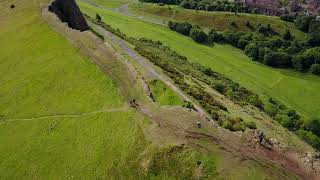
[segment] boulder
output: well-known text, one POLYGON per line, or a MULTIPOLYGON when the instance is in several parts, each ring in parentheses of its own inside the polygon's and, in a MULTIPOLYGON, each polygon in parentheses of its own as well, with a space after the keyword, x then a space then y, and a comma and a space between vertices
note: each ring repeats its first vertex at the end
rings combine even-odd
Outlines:
POLYGON ((66 22, 67 23, 69 27, 82 31, 90 30, 89 29, 89 27, 78 6, 75 1, 76 0, 55 0, 49 7, 49 11, 53 12, 59 17, 62 22, 66 22))

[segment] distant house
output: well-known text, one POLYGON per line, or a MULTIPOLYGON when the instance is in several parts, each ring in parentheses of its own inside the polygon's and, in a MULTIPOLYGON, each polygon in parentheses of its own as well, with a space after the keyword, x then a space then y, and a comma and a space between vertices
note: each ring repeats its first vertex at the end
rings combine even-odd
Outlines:
POLYGON ((320 15, 320 0, 309 0, 308 3, 309 4, 308 9, 309 12, 314 15, 320 15))

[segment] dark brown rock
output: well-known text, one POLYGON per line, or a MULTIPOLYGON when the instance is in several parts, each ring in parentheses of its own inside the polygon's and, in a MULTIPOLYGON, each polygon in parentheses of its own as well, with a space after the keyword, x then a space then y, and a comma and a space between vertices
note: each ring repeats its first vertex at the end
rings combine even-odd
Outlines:
POLYGON ((15 8, 15 5, 12 4, 10 7, 11 9, 15 8))
POLYGON ((62 22, 66 22, 67 23, 69 27, 82 31, 90 30, 89 29, 89 27, 79 8, 76 3, 75 0, 55 0, 49 7, 49 11, 53 12, 59 17, 62 22))

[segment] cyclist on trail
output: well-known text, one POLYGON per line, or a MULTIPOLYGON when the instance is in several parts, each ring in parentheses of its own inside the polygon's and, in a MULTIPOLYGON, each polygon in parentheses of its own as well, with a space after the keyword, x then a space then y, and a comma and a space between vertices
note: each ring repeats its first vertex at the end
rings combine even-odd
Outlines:
POLYGON ((259 142, 261 145, 264 139, 264 131, 262 130, 260 130, 258 135, 259 139, 259 142))

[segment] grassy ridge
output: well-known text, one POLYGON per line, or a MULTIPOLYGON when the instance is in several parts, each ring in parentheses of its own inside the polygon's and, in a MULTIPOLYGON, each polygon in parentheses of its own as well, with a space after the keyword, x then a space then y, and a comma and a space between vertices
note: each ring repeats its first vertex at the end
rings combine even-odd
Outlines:
POLYGON ((141 3, 133 3, 129 6, 132 13, 139 15, 153 17, 158 19, 162 19, 166 21, 172 20, 175 21, 186 21, 204 27, 208 29, 216 29, 217 31, 232 30, 248 31, 250 32, 253 30, 246 26, 246 22, 249 21, 251 25, 255 27, 259 24, 265 25, 270 24, 273 29, 281 35, 285 33, 289 29, 295 37, 302 40, 306 38, 306 34, 295 27, 294 23, 285 22, 281 20, 277 17, 273 17, 261 15, 257 15, 244 13, 239 13, 236 15, 230 12, 211 12, 190 10, 177 7, 178 6, 159 6, 155 4, 141 3), (236 23, 236 27, 230 25, 231 21, 236 23))
POLYGON ((184 55, 192 62, 197 62, 227 76, 247 88, 262 96, 266 94, 279 100, 286 105, 295 109, 301 114, 306 117, 320 116, 320 107, 318 106, 320 102, 320 96, 318 92, 320 88, 320 78, 309 74, 300 74, 292 71, 275 69, 254 63, 239 50, 230 46, 217 44, 213 47, 198 44, 194 42, 189 38, 170 31, 167 27, 165 27, 145 22, 121 15, 113 12, 101 10, 85 4, 80 3, 82 10, 87 14, 94 17, 97 12, 102 16, 103 20, 112 26, 119 29, 129 36, 140 38, 144 37, 147 38, 160 41, 167 45, 180 54, 184 55))

